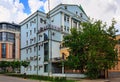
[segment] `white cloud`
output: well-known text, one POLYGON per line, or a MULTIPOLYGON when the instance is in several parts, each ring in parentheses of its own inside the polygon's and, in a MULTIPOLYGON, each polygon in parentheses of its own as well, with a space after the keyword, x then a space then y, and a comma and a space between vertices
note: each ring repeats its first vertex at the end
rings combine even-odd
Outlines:
MULTIPOLYGON (((49 0, 50 2, 50 10, 57 6, 59 4, 63 2, 60 0, 49 0)), ((46 14, 49 10, 48 9, 48 0, 44 3, 44 7, 46 14)))
MULTIPOLYGON (((75 4, 79 5, 81 4, 84 10, 88 16, 95 19, 99 19, 103 21, 103 22, 107 22, 108 25, 110 25, 112 17, 113 18, 115 18, 117 22, 116 28, 120 30, 120 4, 119 6, 120 0, 50 0, 50 5, 51 3, 50 7, 51 5, 50 9, 52 9, 56 6, 61 3, 66 4, 75 4)), ((46 12, 48 12, 48 2, 46 1, 44 5, 46 12)))
POLYGON ((27 14, 23 12, 24 8, 24 5, 22 3, 21 4, 19 0, 0 0, 0 22, 4 22, 2 21, 9 22, 13 22, 18 23, 25 19, 27 16, 27 14))
POLYGON ((31 13, 33 13, 38 10, 40 9, 38 8, 40 8, 45 4, 41 1, 39 0, 28 0, 28 2, 30 9, 31 13))

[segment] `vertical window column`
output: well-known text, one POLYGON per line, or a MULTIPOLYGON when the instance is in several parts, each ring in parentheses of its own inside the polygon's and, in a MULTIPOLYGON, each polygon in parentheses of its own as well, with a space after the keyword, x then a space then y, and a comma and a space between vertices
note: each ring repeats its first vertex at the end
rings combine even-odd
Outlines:
POLYGON ((71 17, 70 15, 69 20, 69 34, 70 32, 71 27, 72 29, 71 17))
POLYGON ((64 13, 62 11, 61 16, 62 18, 61 23, 62 21, 61 25, 63 26, 62 30, 64 31, 64 13))
POLYGON ((2 58, 6 58, 6 44, 4 43, 2 43, 2 58))

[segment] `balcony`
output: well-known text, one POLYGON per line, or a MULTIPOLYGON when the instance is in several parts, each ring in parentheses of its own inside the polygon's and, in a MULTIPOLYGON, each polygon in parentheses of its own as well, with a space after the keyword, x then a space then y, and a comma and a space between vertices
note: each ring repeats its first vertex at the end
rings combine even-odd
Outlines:
POLYGON ((54 57, 56 58, 52 58, 52 62, 59 62, 63 60, 62 57, 54 57))
POLYGON ((39 31, 38 29, 38 33, 39 33, 48 29, 56 30, 60 32, 63 30, 59 27, 54 25, 48 24, 50 25, 43 26, 45 27, 40 27, 39 31))

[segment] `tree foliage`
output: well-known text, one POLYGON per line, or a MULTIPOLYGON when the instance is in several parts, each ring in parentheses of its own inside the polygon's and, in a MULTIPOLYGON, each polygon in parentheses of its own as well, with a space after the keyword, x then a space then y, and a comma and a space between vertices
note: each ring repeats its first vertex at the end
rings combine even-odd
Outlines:
POLYGON ((102 23, 103 22, 99 20, 97 21, 93 21, 81 23, 81 27, 80 29, 72 28, 71 30, 71 34, 68 35, 64 37, 64 43, 65 47, 69 47, 70 50, 70 54, 65 63, 66 63, 67 66, 72 69, 78 69, 82 71, 87 70, 86 73, 88 77, 93 78, 97 78, 99 75, 101 70, 106 70, 112 68, 115 64, 117 60, 117 54, 114 49, 115 45, 116 45, 115 34, 117 31, 114 26, 115 22, 116 23, 113 19, 111 26, 107 27, 107 25, 102 23))
POLYGON ((22 61, 22 66, 26 68, 27 67, 29 66, 30 62, 26 61, 22 61))
POLYGON ((7 68, 12 67, 13 71, 13 72, 18 71, 19 71, 21 66, 25 67, 26 68, 29 64, 31 62, 25 61, 0 61, 0 67, 3 71, 4 72, 8 71, 7 70, 7 68), (15 69, 16 69, 16 70, 15 71, 15 69))
POLYGON ((7 70, 7 68, 12 67, 13 71, 16 71, 14 70, 15 68, 19 70, 20 69, 21 63, 20 61, 0 61, 0 67, 3 71, 4 72, 8 71, 7 70))

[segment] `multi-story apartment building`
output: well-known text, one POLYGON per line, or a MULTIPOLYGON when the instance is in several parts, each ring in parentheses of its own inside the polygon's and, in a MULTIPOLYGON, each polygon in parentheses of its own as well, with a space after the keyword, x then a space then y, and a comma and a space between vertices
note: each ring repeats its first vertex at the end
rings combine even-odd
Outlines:
POLYGON ((117 63, 116 64, 114 68, 113 66, 113 68, 108 70, 108 77, 120 77, 120 35, 116 35, 117 45, 116 43, 115 49, 117 53, 118 59, 117 63))
POLYGON ((5 22, 1 22, 0 25, 0 61, 6 61, 19 60, 20 58, 20 26, 16 24, 12 23, 13 24, 5 22))
MULTIPOLYGON (((61 66, 61 62, 59 61, 65 56, 62 56, 62 51, 64 51, 63 49, 61 52, 61 43, 63 39, 63 36, 70 33, 70 29, 73 28, 80 28, 80 23, 88 20, 88 18, 81 6, 75 5, 61 4, 59 5, 53 9, 48 13, 47 14, 42 12, 38 11, 34 13, 26 19, 20 23, 21 27, 21 60, 25 60, 30 61, 30 65, 27 68, 26 73, 29 74, 49 75, 56 73, 64 73, 64 67, 61 66)), ((21 67, 21 73, 24 73, 23 67, 21 67)))

